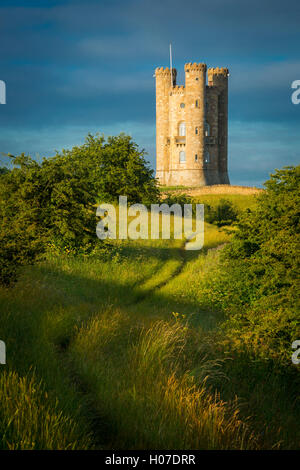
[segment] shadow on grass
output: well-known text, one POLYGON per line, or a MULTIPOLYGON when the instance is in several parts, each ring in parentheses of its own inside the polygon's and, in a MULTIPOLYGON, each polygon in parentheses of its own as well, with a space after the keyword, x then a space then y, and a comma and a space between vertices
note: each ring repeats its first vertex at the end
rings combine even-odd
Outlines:
MULTIPOLYGON (((39 265, 31 268, 27 273, 35 278, 35 287, 29 285, 27 303, 18 290, 22 285, 22 279, 15 289, 15 295, 7 305, 8 315, 3 317, 7 323, 0 328, 2 337, 7 338, 8 349, 17 362, 11 360, 11 366, 18 368, 18 357, 23 366, 23 374, 29 365, 36 367, 39 376, 45 380, 47 387, 54 390, 60 397, 66 394, 70 379, 70 387, 75 387, 83 405, 83 412, 91 424, 95 445, 111 445, 117 424, 97 411, 97 401, 93 396, 92 386, 83 382, 81 378, 72 367, 71 361, 66 360, 70 344, 76 335, 77 329, 83 322, 88 325, 90 320, 97 315, 117 309, 128 314, 132 323, 137 322, 149 325, 153 320, 160 319, 171 320, 173 311, 185 314, 190 326, 212 332, 222 320, 222 314, 211 310, 208 305, 202 305, 189 299, 174 299, 171 293, 160 292, 160 288, 169 280, 147 291, 131 283, 99 280, 64 271, 51 265, 39 265), (60 318, 59 311, 67 317, 60 318), (10 315, 17 312, 15 319, 10 315), (53 311, 53 324, 50 322, 53 311), (50 358, 44 363, 47 354, 50 358), (60 375, 65 375, 64 380, 60 375)), ((294 372, 272 361, 267 362, 244 353, 234 357, 225 363, 224 368, 228 380, 216 386, 225 400, 232 399, 237 395, 241 403, 244 416, 253 415, 257 431, 263 435, 266 431, 272 438, 269 444, 282 440, 285 448, 295 448, 300 408, 297 398, 299 383, 294 372)), ((177 248, 153 247, 144 247, 139 251, 148 257, 152 256, 164 260, 177 260, 181 271, 185 262, 199 256, 199 252, 188 252, 177 248)), ((126 256, 133 258, 139 256, 138 251, 131 247, 126 247, 126 256)), ((172 276, 180 274, 175 271, 172 276)), ((5 305, 2 301, 2 312, 5 305)))

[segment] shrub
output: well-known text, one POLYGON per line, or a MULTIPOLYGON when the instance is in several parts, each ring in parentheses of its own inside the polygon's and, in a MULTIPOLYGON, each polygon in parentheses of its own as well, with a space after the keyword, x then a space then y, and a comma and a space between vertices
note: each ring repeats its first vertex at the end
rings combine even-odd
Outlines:
POLYGON ((144 150, 140 151, 129 136, 121 134, 116 137, 111 137, 105 142, 104 137, 88 135, 83 146, 57 153, 55 157, 45 159, 40 163, 25 154, 13 158, 13 169, 10 171, 3 169, 0 180, 0 238, 1 242, 0 255, 1 266, 0 283, 8 285, 16 279, 19 266, 31 263, 50 247, 56 252, 65 251, 75 253, 80 252, 89 253, 100 243, 96 236, 95 231, 97 221, 95 205, 99 198, 106 202, 115 201, 119 195, 127 195, 129 202, 143 202, 147 204, 157 199, 158 191, 155 179, 144 158, 144 150))
POLYGON ((214 224, 220 227, 227 225, 230 225, 237 220, 238 213, 236 209, 233 204, 229 201, 225 199, 221 199, 216 207, 213 207, 209 205, 205 205, 205 221, 211 224, 214 224))
POLYGON ((232 242, 224 250, 220 276, 214 280, 214 293, 221 293, 216 301, 229 315, 228 327, 231 332, 246 343, 256 347, 259 354, 284 358, 290 362, 291 346, 292 340, 299 339, 300 329, 298 314, 299 290, 299 207, 300 199, 299 186, 300 166, 277 170, 265 184, 267 190, 258 196, 257 207, 254 211, 249 210, 240 217, 232 242))

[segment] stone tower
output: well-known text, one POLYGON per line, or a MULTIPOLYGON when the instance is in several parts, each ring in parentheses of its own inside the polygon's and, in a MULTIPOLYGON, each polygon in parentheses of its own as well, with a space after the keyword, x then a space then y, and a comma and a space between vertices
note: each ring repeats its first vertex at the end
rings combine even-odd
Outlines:
POLYGON ((229 184, 227 168, 228 118, 228 68, 208 68, 202 63, 187 63, 185 67, 185 86, 176 86, 176 70, 167 68, 157 68, 155 72, 156 84, 156 176, 161 184, 169 185, 200 186, 218 184, 229 184), (206 84, 206 70, 208 77, 208 84, 206 84))

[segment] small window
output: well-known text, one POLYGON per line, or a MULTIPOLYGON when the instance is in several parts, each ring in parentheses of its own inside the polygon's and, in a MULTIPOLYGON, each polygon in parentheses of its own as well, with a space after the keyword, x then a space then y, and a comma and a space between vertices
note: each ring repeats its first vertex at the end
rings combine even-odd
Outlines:
POLYGON ((195 159, 196 163, 198 160, 198 156, 199 155, 195 154, 195 159))
POLYGON ((180 103, 180 107, 183 108, 185 107, 185 103, 180 103))
POLYGON ((182 163, 186 161, 186 158, 185 151, 180 151, 179 154, 179 162, 182 163))
POLYGON ((186 126, 185 122, 180 122, 179 125, 179 136, 186 136, 186 126))
POLYGON ((198 109, 199 105, 199 100, 196 100, 195 103, 195 107, 197 107, 198 109))
POLYGON ((199 133, 199 129, 197 126, 195 129, 195 134, 198 135, 199 133))
POLYGON ((210 163, 210 155, 209 151, 205 151, 205 155, 204 159, 205 163, 210 163))
POLYGON ((205 126, 205 136, 210 136, 210 126, 206 121, 205 126))
POLYGON ((200 78, 196 77, 196 81, 200 80, 198 79, 200 78))

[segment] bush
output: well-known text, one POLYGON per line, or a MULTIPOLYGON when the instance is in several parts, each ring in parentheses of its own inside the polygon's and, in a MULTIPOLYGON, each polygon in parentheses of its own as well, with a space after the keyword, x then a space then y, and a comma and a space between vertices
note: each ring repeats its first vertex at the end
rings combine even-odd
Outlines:
POLYGON ((233 204, 229 201, 225 199, 221 199, 216 207, 213 207, 209 205, 205 205, 205 221, 211 224, 214 224, 220 227, 227 225, 230 225, 237 220, 238 213, 236 209, 233 204))
POLYGON ((299 206, 300 166, 277 170, 265 184, 267 190, 259 196, 256 209, 241 215, 231 244, 224 249, 220 275, 214 281, 213 289, 216 303, 229 314, 228 329, 238 341, 255 347, 258 353, 267 357, 274 356, 290 361, 291 345, 294 340, 299 339, 300 327, 298 316, 299 294, 299 206))
POLYGON ((88 135, 85 144, 80 147, 75 147, 71 150, 64 150, 52 158, 45 159, 40 163, 25 154, 13 158, 13 170, 2 169, 0 177, 0 239, 1 243, 0 254, 1 270, 0 283, 8 285, 16 279, 19 266, 31 263, 50 247, 56 252, 66 251, 74 253, 79 252, 87 253, 100 243, 95 232, 97 222, 95 205, 98 199, 107 202, 115 201, 119 195, 127 195, 129 202, 140 202, 149 203, 157 200, 158 191, 155 179, 144 158, 144 151, 139 151, 137 146, 128 135, 121 134, 116 137, 111 137, 105 142, 104 137, 88 135))

